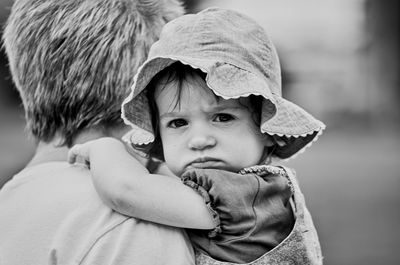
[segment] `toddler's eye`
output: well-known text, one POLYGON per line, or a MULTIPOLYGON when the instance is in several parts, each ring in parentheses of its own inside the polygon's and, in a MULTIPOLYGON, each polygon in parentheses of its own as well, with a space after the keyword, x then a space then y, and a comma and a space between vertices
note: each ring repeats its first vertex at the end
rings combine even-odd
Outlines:
POLYGON ((182 119, 176 119, 169 121, 167 125, 168 127, 173 128, 177 128, 185 126, 188 124, 186 120, 182 119))
POLYGON ((235 119, 234 118, 231 114, 222 113, 218 113, 220 114, 215 115, 214 120, 216 122, 228 122, 235 119))

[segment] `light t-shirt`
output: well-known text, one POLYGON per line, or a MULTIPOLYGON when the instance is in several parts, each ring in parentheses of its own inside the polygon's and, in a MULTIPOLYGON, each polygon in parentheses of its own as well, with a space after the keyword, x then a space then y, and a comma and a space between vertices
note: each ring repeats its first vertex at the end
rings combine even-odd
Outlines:
POLYGON ((97 194, 91 182, 90 172, 84 167, 71 166, 65 162, 50 162, 25 169, 10 180, 0 191, 0 265, 28 265, 60 264, 64 265, 77 264, 122 264, 154 265, 158 264, 169 265, 183 265, 194 264, 194 256, 192 248, 184 230, 151 223, 122 215, 105 206, 97 194))

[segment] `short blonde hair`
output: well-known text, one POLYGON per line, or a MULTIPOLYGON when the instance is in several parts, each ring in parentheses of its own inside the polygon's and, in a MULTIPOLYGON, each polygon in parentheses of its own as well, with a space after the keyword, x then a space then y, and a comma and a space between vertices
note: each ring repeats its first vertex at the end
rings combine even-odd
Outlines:
POLYGON ((84 129, 93 128, 106 128, 123 124, 120 115, 121 103, 128 94, 138 67, 146 59, 150 46, 157 40, 162 27, 169 21, 183 14, 183 8, 178 0, 16 0, 13 6, 5 27, 3 37, 4 45, 8 58, 13 80, 19 92, 23 102, 28 129, 36 139, 49 142, 58 132, 64 139, 63 145, 71 146, 75 136, 84 129))

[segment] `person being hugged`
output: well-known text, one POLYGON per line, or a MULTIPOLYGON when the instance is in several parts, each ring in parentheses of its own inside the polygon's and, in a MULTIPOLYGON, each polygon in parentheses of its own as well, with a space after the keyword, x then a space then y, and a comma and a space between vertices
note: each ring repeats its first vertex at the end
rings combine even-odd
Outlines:
POLYGON ((322 264, 322 257, 317 234, 293 170, 273 165, 272 161, 291 157, 312 143, 325 127, 323 123, 314 118, 304 110, 281 96, 281 76, 278 56, 270 39, 263 29, 251 19, 237 12, 218 8, 210 8, 196 14, 185 15, 166 24, 158 41, 152 46, 148 59, 139 69, 130 96, 124 101, 122 117, 133 128, 123 139, 130 144, 110 138, 104 138, 73 147, 68 158, 73 164, 79 156, 84 158, 90 167, 96 189, 107 205, 117 211, 130 216, 166 225, 186 228, 196 252, 196 264, 246 263, 257 264, 281 264, 287 262, 295 264, 322 264), (142 174, 130 174, 141 170, 142 174))

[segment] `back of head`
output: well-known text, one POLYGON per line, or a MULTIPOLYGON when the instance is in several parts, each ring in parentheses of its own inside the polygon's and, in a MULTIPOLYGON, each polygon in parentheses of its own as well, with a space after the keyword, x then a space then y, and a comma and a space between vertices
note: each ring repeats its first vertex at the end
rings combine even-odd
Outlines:
POLYGON ((105 129, 123 124, 120 114, 121 103, 128 94, 138 67, 146 58, 150 47, 158 38, 160 32, 165 23, 183 14, 183 9, 178 0, 16 0, 4 30, 3 41, 8 58, 13 79, 23 101, 28 129, 34 137, 41 141, 50 141, 58 133, 64 140, 62 144, 71 145, 75 136, 85 129, 105 129))

